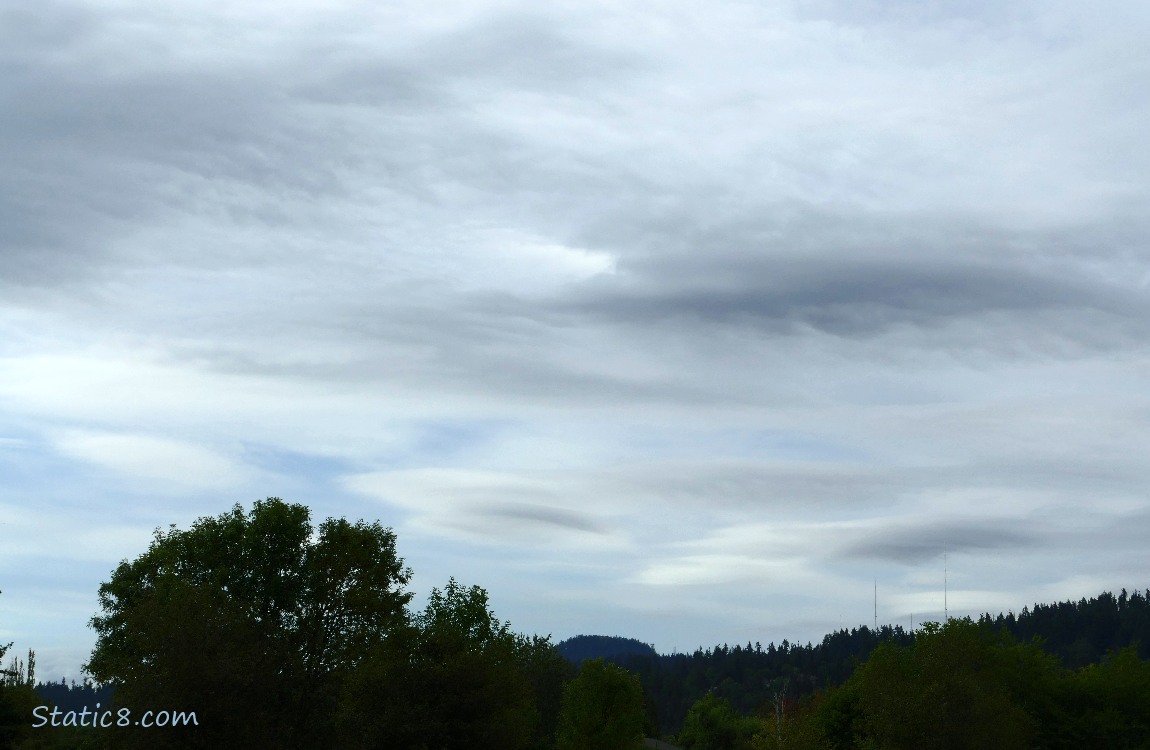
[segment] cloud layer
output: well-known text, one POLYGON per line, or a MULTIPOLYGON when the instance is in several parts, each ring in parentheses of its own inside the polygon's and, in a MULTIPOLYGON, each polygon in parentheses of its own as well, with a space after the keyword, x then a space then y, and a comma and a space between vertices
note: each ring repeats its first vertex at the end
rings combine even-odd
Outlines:
POLYGON ((87 646, 96 586, 118 560, 141 553, 151 530, 273 494, 311 505, 315 514, 375 518, 395 527, 421 593, 453 576, 489 587, 497 612, 525 631, 633 635, 667 650, 724 640, 814 639, 843 622, 868 621, 872 582, 879 580, 881 619, 917 621, 941 614, 941 555, 950 554, 952 609, 993 609, 1146 584, 1147 472, 1138 450, 1150 432, 1150 305, 1147 33, 1150 13, 1126 3, 929 4, 799 0, 762 7, 738 3, 556 4, 252 3, 223 7, 193 3, 7 2, 0 21, 0 375, 0 529, 20 543, 0 545, 0 636, 43 651, 48 672, 74 674, 87 646), (49 593, 73 603, 58 612, 42 605, 49 593))

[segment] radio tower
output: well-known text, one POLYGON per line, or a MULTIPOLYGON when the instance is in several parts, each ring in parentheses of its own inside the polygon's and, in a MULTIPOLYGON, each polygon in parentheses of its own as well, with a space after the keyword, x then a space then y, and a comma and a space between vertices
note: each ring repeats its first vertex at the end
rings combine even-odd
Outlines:
POLYGON ((947 585, 947 553, 944 552, 944 624, 949 621, 948 612, 947 585))

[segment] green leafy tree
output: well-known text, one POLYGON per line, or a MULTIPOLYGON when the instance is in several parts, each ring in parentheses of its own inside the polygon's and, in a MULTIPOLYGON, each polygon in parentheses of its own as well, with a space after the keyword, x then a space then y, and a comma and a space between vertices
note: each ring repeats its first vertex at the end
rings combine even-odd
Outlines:
POLYGON ((1150 661, 1138 658, 1136 645, 1108 654, 1101 663, 1082 668, 1067 683, 1063 706, 1066 719, 1059 724, 1057 737, 1050 743, 1050 747, 1103 748, 1110 750, 1124 750, 1147 747, 1150 736, 1150 661))
POLYGON ((377 643, 403 627, 409 594, 402 590, 411 575, 395 552, 395 534, 379 525, 330 518, 313 530, 308 508, 273 498, 256 502, 248 514, 237 504, 228 514, 198 519, 189 530, 157 530, 147 551, 135 560, 122 562, 98 591, 103 613, 90 620, 98 639, 85 669, 97 682, 117 685, 117 703, 136 711, 165 709, 197 712, 198 727, 118 733, 125 746, 312 748, 331 741, 340 683, 364 660, 377 643))
POLYGON ((555 746, 565 684, 575 677, 576 671, 572 664, 562 655, 548 637, 534 635, 529 638, 521 638, 517 654, 520 667, 530 684, 534 697, 538 718, 530 745, 531 750, 554 750, 555 746))
POLYGON ((538 718, 530 685, 520 667, 519 652, 522 642, 510 629, 510 623, 499 621, 489 608, 487 591, 477 586, 466 588, 451 579, 443 590, 433 589, 424 611, 415 618, 419 633, 416 657, 428 713, 434 720, 426 729, 429 747, 449 749, 484 748, 513 750, 526 747, 538 718))
POLYGON ((911 648, 888 643, 880 646, 841 689, 833 693, 820 707, 817 719, 830 745, 836 748, 873 747, 893 750, 932 747, 952 750, 994 747, 1029 747, 1038 740, 1043 726, 1056 721, 1055 700, 1062 671, 1053 658, 1043 653, 1036 644, 1019 644, 1008 635, 965 619, 956 619, 942 625, 926 623, 911 648))
POLYGON ((433 748, 437 750, 522 750, 529 747, 546 747, 549 737, 539 734, 541 694, 546 697, 548 685, 554 685, 557 655, 547 639, 527 638, 513 633, 508 622, 500 622, 490 609, 487 592, 479 586, 463 587, 452 578, 443 590, 433 589, 425 609, 413 617, 401 637, 380 645, 347 687, 342 721, 346 742, 365 747, 433 748))
POLYGON ((678 743, 685 750, 747 750, 751 745, 752 737, 763 730, 762 722, 752 717, 742 716, 732 708, 730 702, 711 693, 707 693, 692 706, 687 715, 683 727, 678 736, 678 743))
POLYGON ((558 750, 630 750, 643 747, 644 706, 642 689, 637 676, 613 664, 606 664, 601 658, 583 661, 577 678, 569 682, 564 691, 559 723, 558 750))
POLYGON ((781 707, 777 704, 769 706, 769 714, 751 741, 750 746, 751 750, 825 750, 829 746, 813 718, 825 697, 821 694, 814 694, 797 701, 791 700, 785 701, 781 707))

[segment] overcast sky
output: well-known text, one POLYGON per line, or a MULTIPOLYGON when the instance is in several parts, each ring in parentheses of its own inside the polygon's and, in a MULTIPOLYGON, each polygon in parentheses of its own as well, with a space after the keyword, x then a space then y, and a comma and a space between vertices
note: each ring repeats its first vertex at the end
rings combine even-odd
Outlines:
POLYGON ((311 506, 314 516, 377 520, 395 529, 418 602, 450 576, 488 588, 495 613, 521 633, 629 635, 669 652, 724 642, 818 640, 829 630, 871 623, 874 580, 881 623, 942 619, 944 551, 948 555, 950 614, 978 613, 1150 585, 1150 212, 1150 6, 1136 2, 835 0, 776 2, 489 2, 5 0, 0 13, 0 641, 37 649, 40 678, 76 677, 91 647, 97 588, 119 561, 144 552, 152 531, 272 495, 311 506))

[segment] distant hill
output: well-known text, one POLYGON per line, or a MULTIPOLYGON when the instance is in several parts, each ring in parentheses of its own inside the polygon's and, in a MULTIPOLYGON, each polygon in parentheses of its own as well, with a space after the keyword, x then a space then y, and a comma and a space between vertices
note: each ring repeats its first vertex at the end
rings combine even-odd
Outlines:
POLYGON ((1046 651, 1060 658, 1067 667, 1076 668, 1101 661, 1109 651, 1136 645, 1139 658, 1150 659, 1150 588, 1143 593, 1136 590, 1130 595, 1123 588, 1118 596, 1107 591, 1093 598, 1047 604, 1036 603, 1032 608, 1025 607, 1017 616, 1012 612, 994 617, 984 613, 980 620, 1008 630, 1016 638, 1026 641, 1038 637, 1046 651))
MULTIPOLYGON (((724 644, 686 654, 658 655, 652 647, 633 639, 604 636, 578 636, 557 645, 561 653, 575 663, 587 658, 603 657, 639 675, 646 698, 654 705, 661 730, 677 734, 690 707, 708 691, 728 700, 737 711, 747 716, 763 709, 782 685, 795 699, 844 682, 878 645, 888 641, 905 647, 914 643, 914 633, 884 624, 876 630, 865 626, 829 633, 817 644, 782 643, 734 645, 724 644)), ((1042 648, 1072 669, 1101 662, 1109 651, 1135 645, 1139 658, 1150 659, 1150 590, 1128 594, 1124 588, 1117 597, 1108 591, 1094 598, 1024 607, 1020 614, 982 615, 978 620, 1026 642, 1037 637, 1042 648)))
POLYGON ((96 687, 90 683, 77 684, 74 679, 69 686, 62 677, 59 682, 36 683, 35 690, 43 701, 63 711, 80 711, 85 707, 95 711, 98 704, 105 710, 114 708, 114 689, 110 686, 96 687))
POLYGON ((589 635, 578 635, 555 644, 558 651, 569 661, 578 666, 583 660, 599 658, 606 660, 617 660, 636 656, 659 657, 652 645, 641 642, 635 639, 615 636, 589 635))

